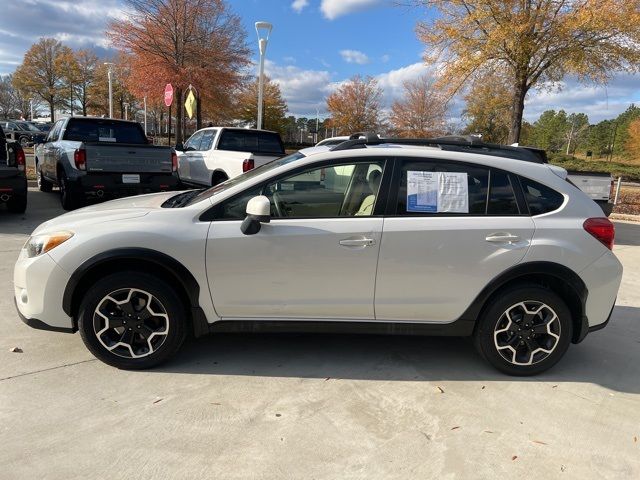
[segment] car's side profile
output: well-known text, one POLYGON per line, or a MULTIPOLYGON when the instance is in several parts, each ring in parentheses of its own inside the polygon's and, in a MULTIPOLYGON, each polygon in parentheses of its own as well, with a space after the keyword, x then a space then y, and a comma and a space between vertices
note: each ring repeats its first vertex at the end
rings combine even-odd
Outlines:
POLYGON ((156 365, 175 353, 188 333, 198 335, 223 330, 317 330, 473 336, 478 350, 494 367, 513 375, 535 374, 554 366, 569 346, 607 324, 621 279, 622 266, 612 253, 613 227, 596 204, 565 179, 566 172, 555 167, 491 154, 491 148, 477 153, 375 142, 360 139, 332 148, 316 147, 282 158, 207 190, 145 195, 89 207, 45 223, 36 230, 21 253, 14 272, 16 305, 25 322, 34 327, 69 332, 79 331, 88 348, 102 361, 121 368, 144 368, 156 365))

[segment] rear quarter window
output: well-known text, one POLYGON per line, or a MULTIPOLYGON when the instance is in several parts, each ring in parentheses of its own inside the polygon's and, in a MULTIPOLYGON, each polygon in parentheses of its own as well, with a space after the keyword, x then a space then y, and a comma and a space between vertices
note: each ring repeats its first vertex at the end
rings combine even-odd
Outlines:
POLYGON ((251 130, 223 130, 217 148, 220 150, 247 152, 255 154, 280 155, 284 155, 284 148, 280 136, 276 133, 251 130))
POLYGON ((538 182, 520 176, 520 181, 530 215, 538 215, 554 211, 561 207, 565 199, 562 194, 538 182))

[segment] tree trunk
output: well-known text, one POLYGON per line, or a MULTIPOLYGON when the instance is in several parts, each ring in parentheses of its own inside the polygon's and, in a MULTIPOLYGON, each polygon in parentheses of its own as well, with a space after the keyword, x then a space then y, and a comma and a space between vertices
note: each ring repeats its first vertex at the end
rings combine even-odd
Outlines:
POLYGON ((519 75, 514 86, 513 99, 511 115, 510 129, 507 143, 509 144, 518 143, 520 139, 525 97, 527 93, 527 78, 519 75))
POLYGON ((52 97, 50 97, 48 102, 50 107, 50 111, 51 121, 52 123, 55 122, 55 111, 54 98, 52 97))
POLYGON ((175 88, 176 113, 176 144, 183 143, 183 125, 182 118, 183 120, 182 99, 182 88, 175 88))

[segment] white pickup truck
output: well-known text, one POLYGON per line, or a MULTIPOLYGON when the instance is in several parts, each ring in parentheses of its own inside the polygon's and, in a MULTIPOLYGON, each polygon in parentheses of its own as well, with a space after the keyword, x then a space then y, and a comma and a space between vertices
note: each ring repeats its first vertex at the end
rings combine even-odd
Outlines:
POLYGON ((181 182, 196 186, 214 186, 247 171, 285 155, 283 143, 278 133, 264 130, 221 127, 210 127, 196 131, 183 145, 177 144, 176 149, 178 153, 178 174, 181 182))

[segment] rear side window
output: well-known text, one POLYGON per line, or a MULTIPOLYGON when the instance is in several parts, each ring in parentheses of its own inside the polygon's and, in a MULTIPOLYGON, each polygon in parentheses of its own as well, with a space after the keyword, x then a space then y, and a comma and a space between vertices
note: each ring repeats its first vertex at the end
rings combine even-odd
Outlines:
POLYGON ((520 180, 527 204, 531 215, 538 215, 556 210, 562 205, 564 198, 562 194, 546 186, 532 180, 520 176, 520 180))
POLYGON ((221 150, 248 152, 255 154, 280 155, 284 155, 284 148, 280 136, 276 133, 251 130, 223 130, 217 148, 221 150))
POLYGON ((520 214, 514 190, 510 177, 506 172, 493 170, 491 173, 489 198, 487 206, 487 215, 516 215, 520 214))
POLYGON ((402 166, 395 214, 408 216, 417 215, 446 215, 457 214, 484 215, 486 211, 489 176, 489 170, 484 168, 437 161, 420 161, 404 160, 402 166), (461 181, 465 185, 458 185, 461 181), (458 200, 457 196, 463 197, 458 200))

